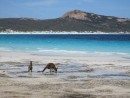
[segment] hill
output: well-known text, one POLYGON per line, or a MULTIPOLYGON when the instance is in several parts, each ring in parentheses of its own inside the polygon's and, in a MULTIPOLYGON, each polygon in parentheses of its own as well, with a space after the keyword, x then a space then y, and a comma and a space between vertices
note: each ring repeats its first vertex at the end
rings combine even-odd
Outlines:
POLYGON ((28 18, 1 18, 0 21, 0 31, 12 30, 15 31, 75 31, 79 32, 88 31, 94 31, 111 32, 130 32, 130 19, 125 18, 121 18, 110 16, 96 15, 98 14, 90 13, 78 10, 74 10, 66 13, 62 16, 58 18, 54 19, 49 19, 43 20, 28 18))

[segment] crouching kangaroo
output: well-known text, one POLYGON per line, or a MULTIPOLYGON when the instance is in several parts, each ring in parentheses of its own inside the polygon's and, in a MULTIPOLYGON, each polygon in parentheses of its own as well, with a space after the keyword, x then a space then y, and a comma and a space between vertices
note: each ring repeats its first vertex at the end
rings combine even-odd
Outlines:
POLYGON ((30 65, 28 67, 28 72, 30 72, 31 70, 31 73, 33 68, 32 65, 32 61, 30 61, 30 65))
POLYGON ((55 64, 51 63, 48 63, 45 68, 44 68, 42 72, 43 72, 47 69, 50 69, 50 73, 51 72, 53 68, 57 74, 57 69, 59 68, 56 68, 55 64))

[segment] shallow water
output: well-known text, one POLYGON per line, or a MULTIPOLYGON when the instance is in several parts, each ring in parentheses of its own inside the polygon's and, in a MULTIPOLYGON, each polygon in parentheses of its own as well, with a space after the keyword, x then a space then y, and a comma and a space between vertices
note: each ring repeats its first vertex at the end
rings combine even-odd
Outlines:
POLYGON ((15 66, 9 65, 2 65, 1 64, 0 69, 5 71, 8 73, 6 74, 0 75, 0 77, 6 77, 15 78, 20 77, 37 78, 58 78, 70 80, 84 80, 92 78, 103 78, 120 79, 130 79, 130 76, 124 75, 123 75, 124 73, 102 69, 93 69, 89 68, 88 70, 87 66, 85 66, 82 64, 78 63, 74 63, 70 62, 70 63, 58 65, 58 71, 57 73, 53 72, 51 72, 51 74, 49 69, 46 69, 44 73, 40 72, 41 71, 42 71, 45 66, 46 65, 41 64, 35 65, 33 67, 33 72, 29 72, 27 71, 28 69, 28 65, 24 64, 14 65, 15 66))

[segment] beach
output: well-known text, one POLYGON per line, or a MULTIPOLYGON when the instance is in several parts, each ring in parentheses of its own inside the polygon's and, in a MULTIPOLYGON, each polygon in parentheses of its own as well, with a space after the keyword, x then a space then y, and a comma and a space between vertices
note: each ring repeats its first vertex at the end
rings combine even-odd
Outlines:
POLYGON ((10 0, 1 0, 0 3, 0 69, 0 98, 130 98, 130 12, 130 0, 76 0, 10 0))
POLYGON ((130 96, 130 56, 122 55, 101 55, 91 54, 80 56, 76 55, 66 56, 50 56, 38 55, 29 53, 19 52, 1 51, 0 54, 0 98, 37 98, 35 97, 42 98, 129 98, 130 96), (53 72, 51 74, 48 68, 44 73, 41 72, 46 65, 46 64, 51 62, 54 63, 58 68, 58 72, 56 73, 53 72), (33 61, 33 72, 27 72, 29 63, 31 61, 33 61))

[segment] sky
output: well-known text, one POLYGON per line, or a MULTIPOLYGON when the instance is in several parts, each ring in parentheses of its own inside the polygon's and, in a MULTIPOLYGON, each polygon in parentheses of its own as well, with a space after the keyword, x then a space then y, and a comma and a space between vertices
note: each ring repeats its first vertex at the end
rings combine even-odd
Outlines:
POLYGON ((65 13, 69 11, 75 10, 81 10, 87 12, 98 14, 98 15, 113 16, 124 18, 130 18, 130 0, 0 0, 0 18, 27 18, 44 19, 51 19, 60 17, 65 13))

